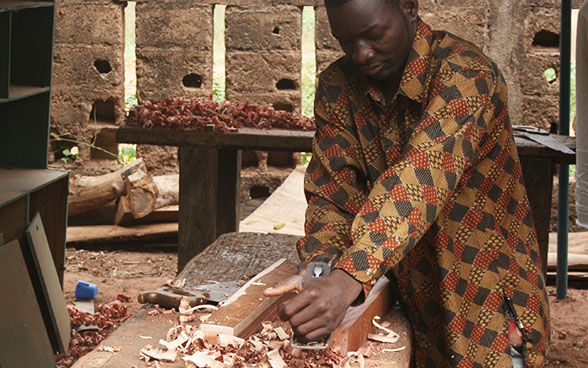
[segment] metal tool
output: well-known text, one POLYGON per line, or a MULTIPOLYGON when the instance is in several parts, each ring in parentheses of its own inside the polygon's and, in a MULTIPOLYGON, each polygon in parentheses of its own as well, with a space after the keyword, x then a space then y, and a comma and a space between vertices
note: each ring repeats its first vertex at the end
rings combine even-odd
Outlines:
POLYGON ((526 126, 514 125, 513 128, 515 135, 521 136, 527 138, 543 145, 553 150, 559 151, 568 154, 574 154, 574 151, 558 141, 554 138, 546 131, 536 127, 530 126, 526 126))
POLYGON ((207 299, 209 303, 216 305, 228 299, 241 288, 236 281, 226 281, 228 282, 216 283, 211 283, 197 286, 195 290, 209 295, 207 299))
MULTIPOLYGON (((327 277, 330 273, 337 256, 335 255, 330 258, 325 256, 318 256, 311 261, 306 269, 305 276, 312 277, 327 277)), ((312 350, 324 350, 328 348, 331 338, 331 334, 323 337, 318 340, 312 341, 301 341, 294 335, 292 335, 291 344, 293 348, 312 350)))
POLYGON ((145 303, 158 304, 164 308, 179 308, 180 302, 183 296, 189 298, 191 307, 198 305, 204 304, 207 302, 209 295, 201 292, 192 292, 176 287, 165 285, 157 289, 141 293, 137 298, 139 303, 145 303))

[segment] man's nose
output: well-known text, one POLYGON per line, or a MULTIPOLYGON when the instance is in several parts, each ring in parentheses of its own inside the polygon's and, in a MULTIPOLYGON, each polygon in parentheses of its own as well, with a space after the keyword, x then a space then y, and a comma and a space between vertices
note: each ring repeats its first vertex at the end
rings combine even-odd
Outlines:
POLYGON ((353 62, 358 65, 363 65, 367 63, 374 56, 374 52, 372 48, 364 42, 360 40, 356 44, 354 48, 354 52, 352 58, 353 62))

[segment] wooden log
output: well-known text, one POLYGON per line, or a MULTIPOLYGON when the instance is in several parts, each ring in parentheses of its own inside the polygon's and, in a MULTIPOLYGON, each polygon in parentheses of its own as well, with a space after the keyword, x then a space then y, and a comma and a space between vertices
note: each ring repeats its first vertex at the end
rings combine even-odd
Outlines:
POLYGON ((263 296, 264 289, 283 279, 296 274, 297 265, 285 259, 281 259, 250 280, 230 298, 208 319, 206 323, 201 325, 201 330, 209 341, 216 341, 219 333, 232 336, 246 338, 260 330, 263 321, 272 321, 276 319, 278 306, 290 296, 288 295, 267 298, 263 296))
POLYGON ((372 330, 372 319, 376 316, 384 317, 388 312, 391 305, 390 283, 387 278, 382 277, 376 284, 370 293, 366 301, 357 307, 350 307, 347 311, 345 316, 338 329, 333 332, 331 338, 331 346, 343 355, 347 355, 349 351, 357 351, 367 340, 367 336, 372 330))
POLYGON ((153 181, 157 188, 158 192, 157 201, 156 199, 155 209, 171 206, 179 204, 179 174, 172 174, 170 175, 153 176, 153 181))
POLYGON ((140 159, 129 164, 114 172, 108 174, 97 176, 74 176, 71 181, 69 188, 68 211, 69 216, 75 216, 89 211, 95 209, 102 208, 121 196, 124 192, 124 180, 133 173, 144 167, 143 161, 140 159))
POLYGON ((157 187, 153 181, 152 177, 148 174, 146 170, 138 170, 138 171, 128 176, 125 180, 125 187, 131 212, 134 218, 138 219, 146 216, 154 210, 157 199, 158 193, 157 187))

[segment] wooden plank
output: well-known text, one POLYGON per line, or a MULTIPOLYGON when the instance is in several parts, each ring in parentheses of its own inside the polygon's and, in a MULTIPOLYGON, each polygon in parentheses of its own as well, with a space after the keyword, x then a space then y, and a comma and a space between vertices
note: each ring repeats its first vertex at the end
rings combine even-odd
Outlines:
POLYGON ((55 366, 53 351, 42 317, 31 280, 28 273, 18 240, 13 241, 0 247, 0 294, 6 297, 0 305, 0 355, 0 367, 45 367, 49 368, 55 366))
POLYGON ((217 228, 216 237, 226 233, 235 232, 239 232, 240 208, 240 182, 241 160, 241 151, 232 149, 223 149, 219 150, 217 203, 217 228))
POLYGON ((372 330, 372 319, 376 316, 384 317, 388 313, 392 301, 390 289, 390 281, 383 276, 376 284, 370 293, 366 301, 360 306, 349 308, 339 328, 334 331, 331 337, 331 346, 335 349, 339 350, 341 354, 345 355, 350 351, 357 351, 367 340, 367 336, 372 330))
POLYGON ((115 225, 130 226, 144 224, 150 224, 172 222, 178 222, 179 216, 179 206, 177 205, 168 206, 156 209, 146 216, 139 219, 135 219, 132 213, 126 196, 121 197, 117 206, 117 211, 115 215, 115 225))
POLYGON ((121 126, 117 133, 117 142, 122 143, 148 144, 200 148, 210 148, 243 149, 277 151, 311 151, 314 132, 309 132, 279 129, 265 130, 250 128, 242 128, 237 132, 229 133, 182 131, 169 129, 155 128, 149 131, 139 127, 121 126))
MULTIPOLYGON (((315 132, 309 132, 279 129, 263 130, 252 128, 242 128, 237 132, 228 133, 184 131, 159 128, 155 128, 149 131, 139 127, 121 126, 117 133, 117 142, 122 143, 153 144, 158 145, 226 148, 239 149, 311 152, 312 148, 312 140, 315 132)), ((549 158, 561 163, 575 163, 575 155, 552 150, 538 143, 522 137, 514 137, 520 157, 549 158)), ((552 135, 556 140, 575 151, 575 137, 552 135)))
POLYGON ((178 270, 182 270, 186 263, 212 243, 216 239, 217 225, 217 195, 218 173, 218 151, 214 149, 197 149, 180 147, 179 152, 180 174, 180 191, 178 249, 178 270))
POLYGON ((64 295, 53 260, 43 225, 40 215, 37 214, 34 218, 26 232, 28 243, 37 272, 38 278, 34 283, 39 283, 42 294, 39 303, 43 308, 48 310, 49 321, 45 321, 50 339, 55 350, 65 353, 68 351, 71 338, 71 327, 70 318, 67 309, 64 295))
POLYGON ((260 330, 262 321, 272 321, 276 319, 278 306, 287 299, 288 295, 267 298, 262 295, 264 290, 275 283, 295 274, 297 270, 297 265, 283 258, 266 269, 250 280, 230 298, 208 319, 206 323, 201 325, 201 330, 208 339, 215 341, 219 333, 246 338, 260 330))
POLYGON ((163 224, 139 225, 131 227, 126 227, 114 225, 80 226, 71 226, 67 228, 67 246, 113 243, 136 241, 141 241, 176 238, 178 233, 178 223, 161 223, 163 224))

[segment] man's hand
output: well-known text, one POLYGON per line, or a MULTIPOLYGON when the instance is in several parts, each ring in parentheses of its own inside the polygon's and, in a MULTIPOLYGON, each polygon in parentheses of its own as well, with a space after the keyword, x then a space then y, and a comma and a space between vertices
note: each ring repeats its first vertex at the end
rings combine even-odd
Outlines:
POLYGON ((289 321, 297 337, 308 341, 312 341, 329 334, 337 328, 344 316, 347 309, 357 297, 362 289, 362 285, 351 276, 344 271, 335 269, 327 277, 321 278, 306 277, 299 274, 278 283, 264 292, 266 296, 280 295, 286 292, 297 290, 301 292, 279 308, 278 315, 284 321, 289 321))

